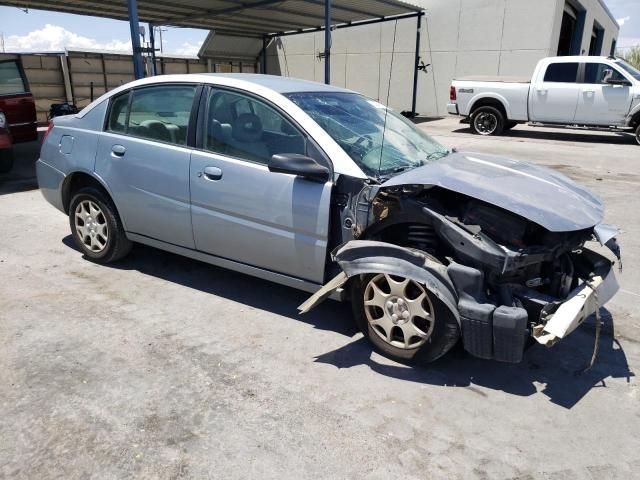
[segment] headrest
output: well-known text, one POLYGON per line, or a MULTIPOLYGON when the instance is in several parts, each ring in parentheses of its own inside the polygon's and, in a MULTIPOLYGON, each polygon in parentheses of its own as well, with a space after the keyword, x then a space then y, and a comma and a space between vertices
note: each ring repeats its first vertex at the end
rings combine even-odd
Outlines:
POLYGON ((261 139, 263 131, 261 120, 257 115, 248 113, 243 113, 232 123, 232 132, 233 138, 239 141, 250 142, 256 142, 261 139))
POLYGON ((225 123, 224 125, 215 119, 211 121, 210 132, 210 136, 215 140, 221 142, 227 143, 232 136, 231 134, 232 130, 232 125, 225 123))

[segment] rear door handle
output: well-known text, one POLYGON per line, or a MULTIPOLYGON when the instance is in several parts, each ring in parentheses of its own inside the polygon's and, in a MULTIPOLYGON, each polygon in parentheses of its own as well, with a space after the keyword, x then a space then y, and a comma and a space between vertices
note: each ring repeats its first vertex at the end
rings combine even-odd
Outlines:
POLYGON ((112 153, 114 156, 121 157, 126 153, 126 148, 122 145, 117 144, 112 146, 112 153))
POLYGON ((222 170, 220 168, 212 166, 209 166, 204 168, 203 172, 204 176, 207 180, 212 180, 214 181, 219 180, 222 178, 223 174, 222 170))
POLYGON ((547 89, 537 89, 537 92, 542 95, 546 95, 548 91, 547 89))

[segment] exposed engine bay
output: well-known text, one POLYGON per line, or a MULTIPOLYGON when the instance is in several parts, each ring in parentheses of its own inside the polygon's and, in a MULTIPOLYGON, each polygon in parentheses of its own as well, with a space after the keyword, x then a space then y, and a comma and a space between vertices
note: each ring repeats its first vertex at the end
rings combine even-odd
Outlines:
MULTIPOLYGON (((356 249, 373 256, 376 248, 391 244, 423 255, 426 266, 432 264, 433 273, 446 269, 446 279, 455 295, 450 300, 455 304, 465 348, 475 356, 511 362, 520 362, 528 338, 533 337, 540 343, 550 346, 577 327, 587 317, 613 296, 618 287, 612 272, 612 261, 586 247, 588 241, 601 241, 620 259, 620 250, 615 238, 616 229, 599 225, 567 231, 552 231, 537 223, 509 210, 471 196, 434 185, 407 184, 387 186, 344 177, 339 180, 332 208, 334 251, 330 265, 334 275, 342 271, 349 275, 346 257, 352 258, 356 249)), ((319 292, 301 307, 308 309, 327 292, 319 292)))

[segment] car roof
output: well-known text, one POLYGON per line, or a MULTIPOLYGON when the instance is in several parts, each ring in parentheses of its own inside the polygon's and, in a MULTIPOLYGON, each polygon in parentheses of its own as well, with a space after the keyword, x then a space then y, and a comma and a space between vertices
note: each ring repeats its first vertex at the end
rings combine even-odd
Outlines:
POLYGON ((352 91, 342 88, 317 82, 295 78, 273 75, 242 73, 208 73, 204 76, 211 77, 223 77, 235 79, 265 87, 282 94, 286 93, 309 92, 345 92, 352 93, 352 91))

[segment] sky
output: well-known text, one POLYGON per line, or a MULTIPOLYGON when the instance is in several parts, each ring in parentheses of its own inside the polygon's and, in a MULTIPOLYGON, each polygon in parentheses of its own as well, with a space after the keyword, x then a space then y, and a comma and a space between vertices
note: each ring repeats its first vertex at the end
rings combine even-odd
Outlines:
MULTIPOLYGON (((30 9, 26 12, 14 7, 0 6, 0 34, 4 40, 4 51, 59 51, 72 47, 87 49, 130 51, 130 36, 128 22, 92 17, 48 12, 30 9)), ((608 7, 621 26, 617 45, 624 50, 634 45, 640 45, 640 0, 605 0, 608 7)), ((163 27, 163 48, 165 54, 196 55, 208 32, 204 30, 163 27)))
MULTIPOLYGON (((29 9, 27 13, 15 7, 0 6, 0 33, 3 37, 5 51, 61 51, 68 47, 87 49, 122 51, 131 51, 129 22, 86 16, 51 12, 29 9)), ((162 37, 164 53, 195 56, 208 33, 206 30, 163 27, 162 37)), ((159 48, 159 40, 156 38, 156 48, 159 48)))

